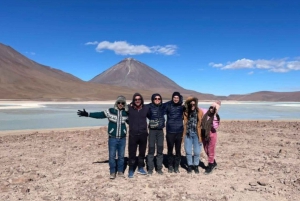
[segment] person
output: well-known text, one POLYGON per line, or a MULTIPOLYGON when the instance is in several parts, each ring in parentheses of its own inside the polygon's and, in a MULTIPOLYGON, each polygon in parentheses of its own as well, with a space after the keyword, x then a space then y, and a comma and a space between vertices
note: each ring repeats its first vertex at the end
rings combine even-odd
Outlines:
POLYGON ((99 119, 107 118, 109 122, 108 123, 108 134, 109 140, 108 138, 109 159, 110 179, 116 179, 116 152, 118 156, 117 175, 120 177, 124 177, 124 157, 126 142, 126 136, 127 132, 126 123, 128 116, 127 112, 128 108, 126 102, 126 98, 123 96, 118 96, 113 108, 110 108, 104 111, 98 112, 93 112, 89 113, 84 110, 78 110, 77 114, 81 117, 89 117, 99 119))
POLYGON ((147 173, 144 169, 145 163, 144 163, 147 144, 148 135, 147 124, 147 117, 149 109, 149 106, 144 104, 144 99, 140 93, 135 93, 133 96, 132 102, 129 106, 128 110, 129 130, 129 142, 128 146, 129 160, 129 170, 128 177, 133 179, 134 175, 134 170, 136 161, 136 157, 137 147, 139 148, 138 163, 138 169, 137 173, 144 175, 147 175, 147 173))
POLYGON ((166 137, 168 153, 167 152, 168 158, 168 172, 171 173, 176 172, 174 173, 179 173, 179 168, 181 157, 181 147, 183 132, 183 109, 182 102, 183 104, 183 99, 182 95, 178 92, 174 92, 172 95, 172 100, 168 101, 169 102, 164 103, 165 113, 167 115, 166 130, 166 137), (173 154, 173 149, 175 145, 175 158, 173 154))
POLYGON ((203 114, 202 109, 201 111, 198 107, 198 99, 195 97, 188 97, 185 102, 184 107, 185 105, 184 118, 184 128, 183 135, 184 147, 186 154, 187 163, 188 167, 187 172, 191 174, 193 169, 196 174, 199 174, 199 170, 198 167, 200 160, 200 154, 202 147, 201 129, 201 125, 203 114))
POLYGON ((212 104, 211 105, 208 110, 202 109, 204 115, 202 119, 201 128, 202 126, 201 135, 202 133, 203 143, 204 149, 208 157, 208 166, 207 166, 204 174, 210 174, 217 165, 215 158, 215 151, 217 139, 217 130, 220 124, 220 117, 218 113, 219 109, 221 105, 221 101, 217 100, 212 104))
POLYGON ((157 153, 156 159, 157 169, 157 173, 161 175, 163 174, 162 168, 163 162, 163 156, 164 134, 163 129, 165 126, 164 107, 163 109, 162 99, 161 95, 157 93, 154 93, 151 98, 151 102, 149 105, 149 110, 148 114, 149 124, 148 129, 149 127, 149 136, 148 141, 149 139, 148 152, 147 160, 148 162, 148 174, 151 175, 153 174, 154 166, 154 158, 155 148, 157 153))

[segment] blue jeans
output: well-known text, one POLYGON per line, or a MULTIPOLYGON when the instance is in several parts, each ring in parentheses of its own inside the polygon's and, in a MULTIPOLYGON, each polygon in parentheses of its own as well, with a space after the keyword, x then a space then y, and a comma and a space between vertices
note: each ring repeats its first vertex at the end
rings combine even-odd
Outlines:
POLYGON ((202 144, 203 143, 199 142, 198 136, 196 133, 186 134, 184 141, 184 146, 186 154, 187 163, 189 166, 193 165, 197 166, 199 165, 201 148, 202 148, 202 144), (194 154, 194 158, 193 156, 194 154))
POLYGON ((115 138, 109 137, 108 143, 109 153, 109 163, 110 173, 115 173, 116 171, 116 152, 118 152, 118 164, 117 171, 119 172, 123 172, 124 170, 124 157, 126 142, 126 137, 122 138, 115 138))

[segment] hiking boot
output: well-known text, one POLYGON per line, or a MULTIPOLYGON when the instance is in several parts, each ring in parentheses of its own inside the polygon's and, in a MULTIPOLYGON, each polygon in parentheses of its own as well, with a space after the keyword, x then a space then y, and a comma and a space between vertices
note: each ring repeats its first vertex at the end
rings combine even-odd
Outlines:
POLYGON ((192 173, 192 166, 188 166, 187 173, 190 174, 192 173))
POLYGON ((199 174, 200 173, 199 170, 198 166, 194 166, 194 170, 195 174, 199 174))
POLYGON ((116 178, 116 174, 115 173, 111 173, 110 175, 110 179, 115 179, 116 178))
POLYGON ((180 173, 179 168, 178 166, 175 166, 174 171, 176 173, 180 173))
POLYGON ((125 176, 123 172, 118 172, 118 177, 123 177, 124 179, 125 176))
POLYGON ((133 178, 134 176, 134 171, 133 170, 129 170, 128 176, 129 178, 133 178))
POLYGON ((161 170, 157 170, 157 172, 159 175, 163 175, 163 171, 161 170))
POLYGON ((152 176, 151 175, 153 174, 153 170, 148 170, 148 175, 152 176))
POLYGON ((213 163, 209 163, 208 166, 205 171, 204 174, 206 174, 206 175, 211 173, 213 170, 213 163))
POLYGON ((217 168, 217 164, 215 160, 214 159, 213 168, 213 169, 217 168))
POLYGON ((147 173, 144 169, 143 167, 139 167, 137 173, 141 174, 142 175, 147 175, 147 173))
POLYGON ((171 173, 173 173, 174 169, 173 166, 169 166, 168 168, 168 172, 171 173))

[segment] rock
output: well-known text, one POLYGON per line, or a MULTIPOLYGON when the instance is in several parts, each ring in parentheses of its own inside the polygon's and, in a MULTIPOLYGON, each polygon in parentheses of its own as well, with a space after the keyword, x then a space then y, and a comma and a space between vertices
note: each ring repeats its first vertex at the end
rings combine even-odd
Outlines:
POLYGON ((268 183, 267 179, 260 179, 257 183, 262 186, 266 186, 269 182, 268 183))

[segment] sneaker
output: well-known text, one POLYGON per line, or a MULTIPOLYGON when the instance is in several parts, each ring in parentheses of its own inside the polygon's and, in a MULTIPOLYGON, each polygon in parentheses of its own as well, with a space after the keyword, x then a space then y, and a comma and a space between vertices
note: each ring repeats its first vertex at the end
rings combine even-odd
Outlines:
POLYGON ((171 173, 173 173, 174 169, 173 166, 169 166, 168 168, 168 172, 171 173))
POLYGON ((174 171, 176 173, 180 173, 179 168, 178 166, 175 166, 174 171))
POLYGON ((111 173, 110 175, 110 179, 115 179, 116 178, 116 174, 115 173, 111 173))
POLYGON ((129 170, 128 176, 129 178, 133 178, 134 176, 134 171, 133 170, 129 170))
POLYGON ((188 166, 187 173, 190 174, 192 173, 192 166, 188 166))
POLYGON ((157 172, 159 175, 163 175, 163 171, 161 170, 157 170, 157 172))
POLYGON ((143 167, 139 167, 137 173, 141 174, 142 175, 147 175, 147 173, 144 169, 143 167))
POLYGON ((123 177, 124 179, 125 176, 123 172, 118 172, 118 177, 123 177))
POLYGON ((198 166, 194 166, 194 170, 195 174, 199 174, 199 171, 198 166))

